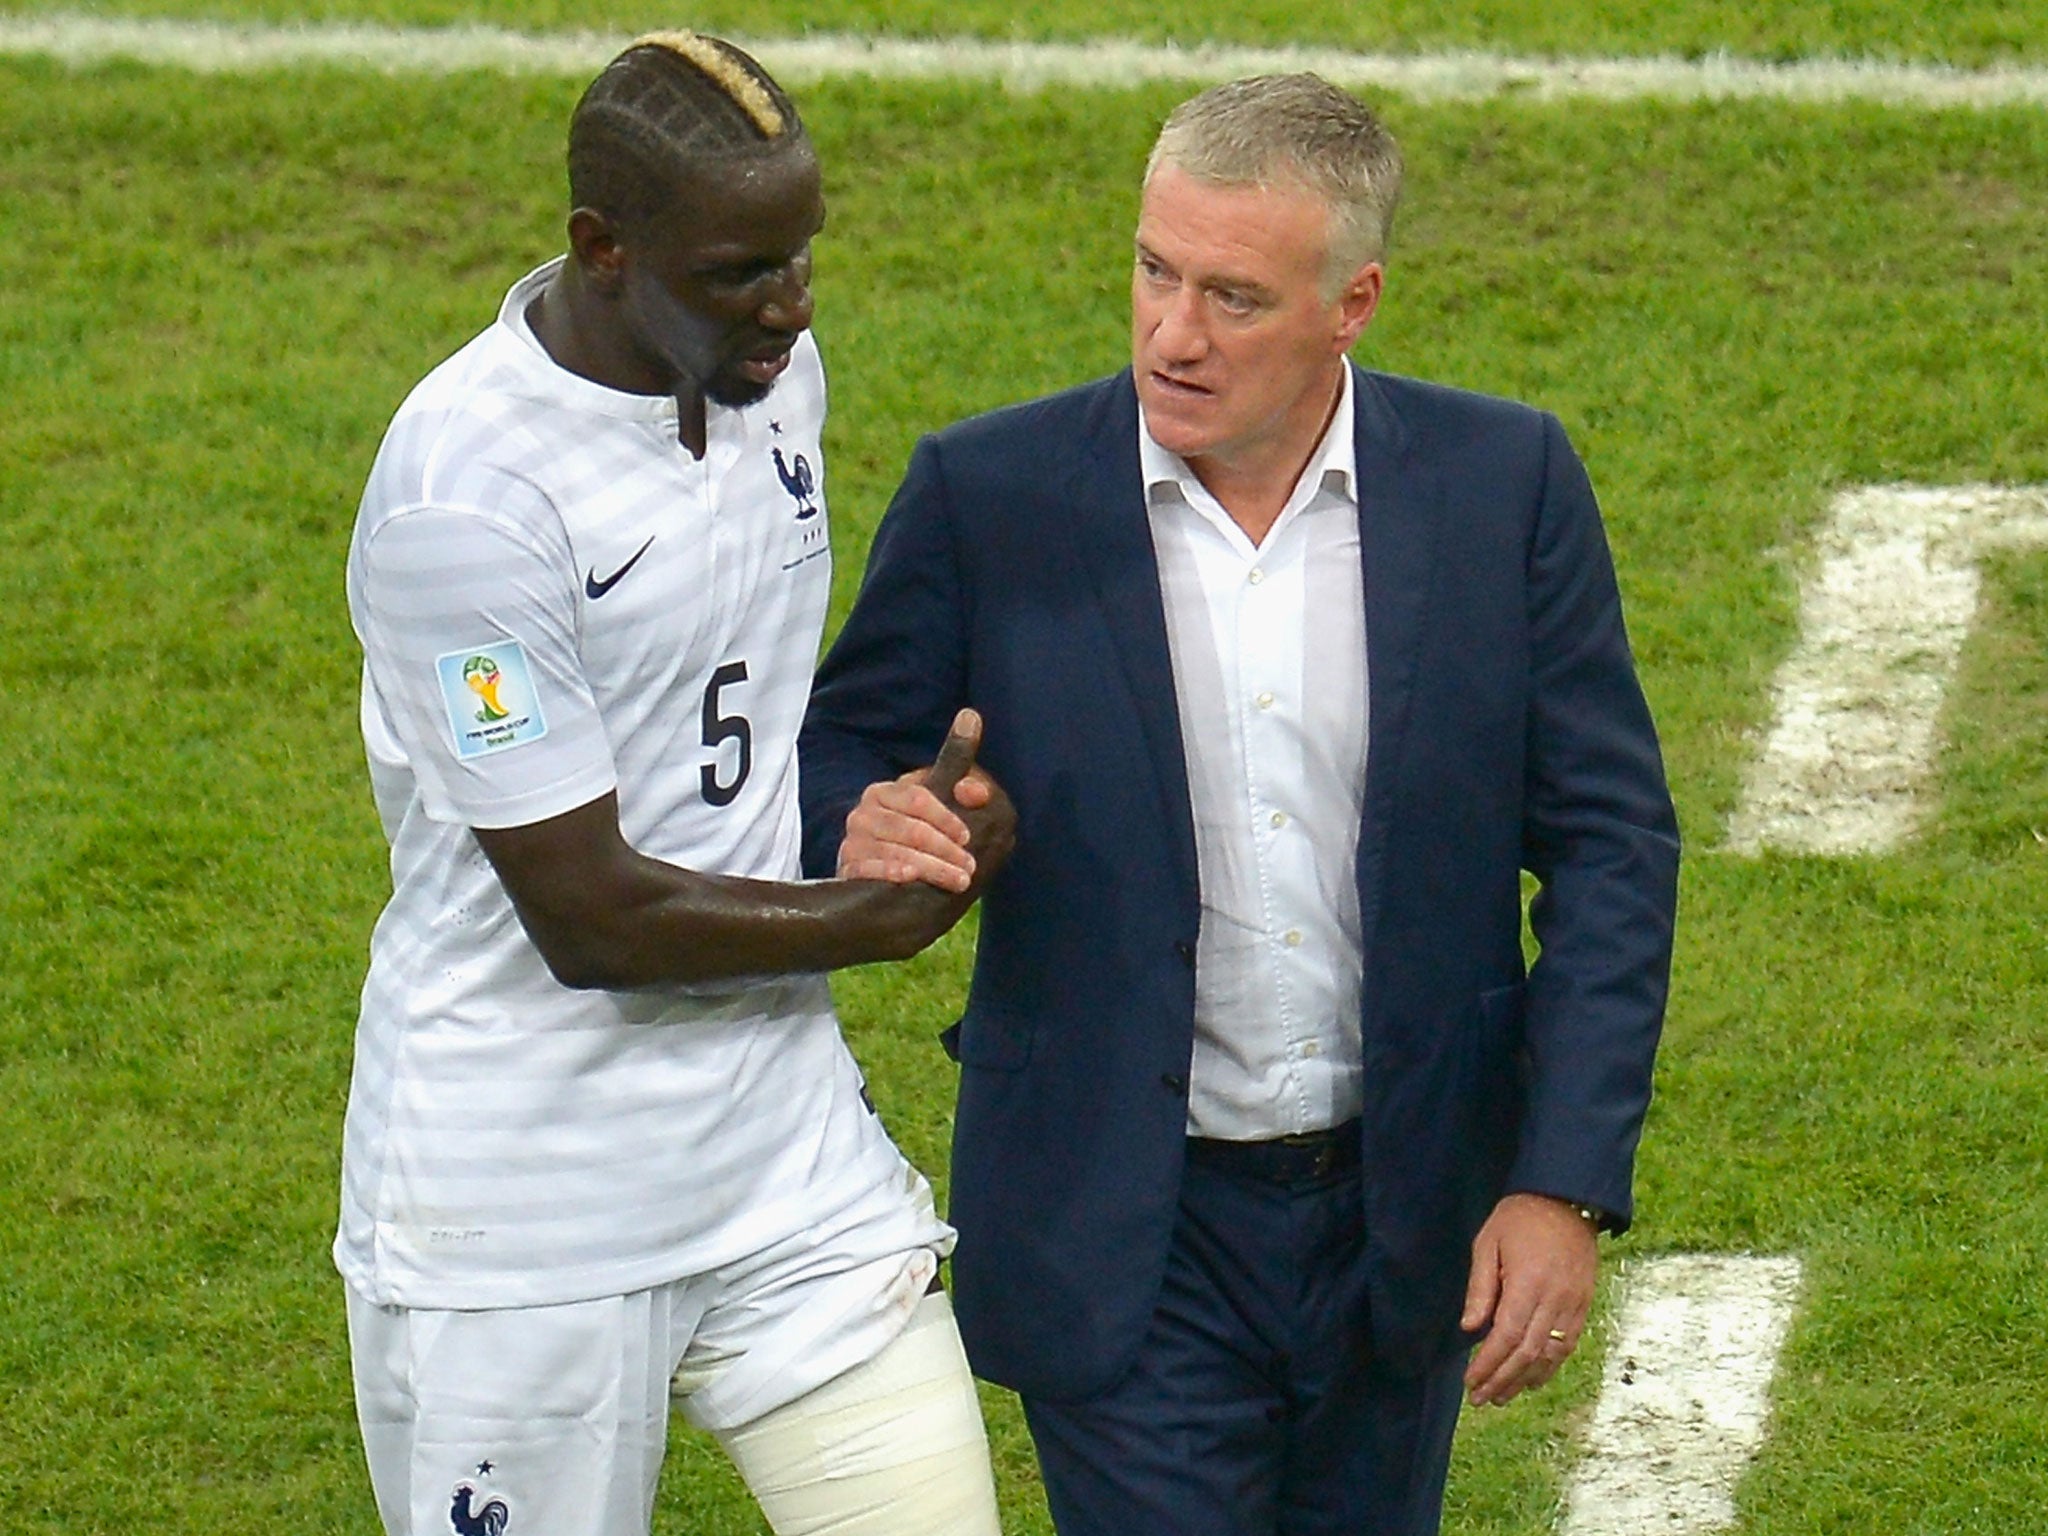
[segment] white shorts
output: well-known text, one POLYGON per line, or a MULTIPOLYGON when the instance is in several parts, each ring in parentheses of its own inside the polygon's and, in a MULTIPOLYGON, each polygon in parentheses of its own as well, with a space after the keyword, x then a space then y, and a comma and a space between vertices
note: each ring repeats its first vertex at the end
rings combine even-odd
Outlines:
POLYGON ((856 1536, 865 1531, 953 1536, 995 1526, 987 1450, 972 1385, 945 1297, 923 1295, 938 1260, 928 1248, 843 1271, 813 1274, 797 1254, 772 1256, 631 1295, 539 1308, 439 1311, 377 1306, 348 1290, 348 1314, 359 1420, 381 1518, 394 1536, 647 1536, 672 1395, 688 1416, 719 1434, 760 1493, 778 1531, 856 1536), (953 1514, 919 1524, 921 1506, 960 1507, 964 1485, 967 1504, 986 1503, 986 1527, 960 1523, 953 1514))

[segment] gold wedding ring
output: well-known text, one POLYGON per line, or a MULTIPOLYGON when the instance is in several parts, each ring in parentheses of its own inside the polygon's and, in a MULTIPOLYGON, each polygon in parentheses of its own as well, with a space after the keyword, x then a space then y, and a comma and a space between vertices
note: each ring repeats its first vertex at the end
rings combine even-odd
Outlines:
POLYGON ((1548 1331, 1548 1336, 1553 1340, 1560 1342, 1566 1342, 1568 1335, 1562 1330, 1553 1328, 1548 1331))

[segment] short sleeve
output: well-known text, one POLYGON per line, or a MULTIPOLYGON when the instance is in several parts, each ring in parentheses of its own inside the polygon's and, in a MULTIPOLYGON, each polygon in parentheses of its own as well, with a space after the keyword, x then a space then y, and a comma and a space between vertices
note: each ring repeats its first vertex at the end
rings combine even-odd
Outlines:
POLYGON ((366 684, 415 780, 424 810, 431 819, 490 829, 531 824, 584 805, 616 787, 611 749, 578 653, 575 573, 565 538, 552 541, 512 521, 475 510, 426 506, 391 513, 368 532, 356 550, 350 575, 351 611, 366 657, 366 684))

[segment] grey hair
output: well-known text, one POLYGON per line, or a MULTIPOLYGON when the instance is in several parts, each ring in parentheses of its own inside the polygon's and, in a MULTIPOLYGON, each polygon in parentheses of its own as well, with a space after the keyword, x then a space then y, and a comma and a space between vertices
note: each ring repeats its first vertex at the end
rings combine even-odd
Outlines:
POLYGON ((1198 181, 1226 187, 1294 187, 1320 198, 1330 210, 1330 230, 1323 282, 1331 297, 1360 267, 1384 258, 1401 186, 1402 158, 1393 137, 1370 107, 1313 73, 1249 77, 1211 88, 1182 103, 1169 115, 1155 142, 1144 174, 1147 184, 1162 164, 1170 164, 1198 181))

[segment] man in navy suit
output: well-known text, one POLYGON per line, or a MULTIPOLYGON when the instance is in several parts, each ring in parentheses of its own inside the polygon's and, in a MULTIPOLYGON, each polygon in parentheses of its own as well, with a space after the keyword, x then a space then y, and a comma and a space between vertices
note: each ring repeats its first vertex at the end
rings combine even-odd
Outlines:
POLYGON ((964 884, 965 831, 916 769, 963 703, 985 718, 980 760, 1016 803, 1017 852, 986 893, 971 998, 947 1043, 962 1066, 951 1180, 958 1315, 976 1371, 1021 1393, 1062 1536, 1322 1536, 1435 1532, 1459 1401, 1497 1404, 1547 1380, 1578 1342, 1595 1285, 1598 1231, 1623 1228, 1666 993, 1676 890, 1677 831, 1593 493, 1558 422, 1525 406, 1353 368, 1345 358, 1378 306, 1400 156, 1372 112, 1313 75, 1240 80, 1185 102, 1164 127, 1146 173, 1133 272, 1133 369, 923 440, 875 541, 860 599, 821 671, 803 736, 802 779, 810 872, 964 884), (1524 966, 1522 873, 1538 957, 1524 966))

